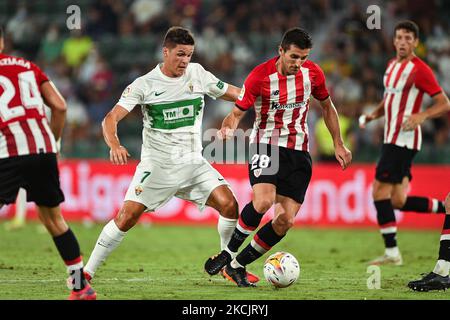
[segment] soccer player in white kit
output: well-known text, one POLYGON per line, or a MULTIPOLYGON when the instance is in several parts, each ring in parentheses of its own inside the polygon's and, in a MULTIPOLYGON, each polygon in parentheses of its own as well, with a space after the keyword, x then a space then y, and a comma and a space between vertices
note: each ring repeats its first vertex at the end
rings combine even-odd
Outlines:
POLYGON ((126 88, 117 104, 106 116, 102 124, 105 141, 110 148, 110 161, 115 164, 125 164, 130 155, 125 147, 121 145, 117 133, 117 125, 137 104, 141 107, 144 118, 143 141, 141 159, 125 197, 124 203, 117 216, 106 225, 100 235, 85 269, 88 278, 93 277, 98 267, 120 243, 128 230, 134 226, 145 211, 155 211, 166 203, 174 196, 195 203, 201 210, 205 205, 215 208, 219 213, 218 228, 222 249, 228 243, 238 219, 238 204, 226 180, 202 157, 201 130, 205 93, 213 98, 219 98, 234 102, 238 97, 241 89, 221 81, 199 64, 190 62, 194 49, 194 39, 189 30, 179 27, 171 27, 166 34, 163 45, 163 62, 148 73, 138 78, 126 88))

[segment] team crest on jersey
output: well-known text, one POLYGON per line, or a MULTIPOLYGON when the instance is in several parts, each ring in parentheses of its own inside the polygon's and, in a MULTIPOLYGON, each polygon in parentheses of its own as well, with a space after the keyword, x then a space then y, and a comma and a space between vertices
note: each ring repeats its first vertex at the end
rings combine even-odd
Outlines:
POLYGON ((260 167, 259 169, 255 169, 254 172, 253 171, 255 177, 257 178, 261 175, 262 171, 262 170, 260 167))
POLYGON ((192 83, 189 83, 188 87, 190 92, 193 93, 193 91, 194 87, 192 83))
POLYGON ((309 92, 310 90, 310 84, 308 83, 307 82, 304 86, 304 92, 309 92))
POLYGON ((123 91, 122 96, 124 98, 126 98, 129 94, 131 91, 131 87, 128 87, 123 91))
POLYGON ((141 194, 143 190, 142 186, 138 185, 140 186, 136 186, 135 188, 135 192, 136 196, 139 196, 141 194))

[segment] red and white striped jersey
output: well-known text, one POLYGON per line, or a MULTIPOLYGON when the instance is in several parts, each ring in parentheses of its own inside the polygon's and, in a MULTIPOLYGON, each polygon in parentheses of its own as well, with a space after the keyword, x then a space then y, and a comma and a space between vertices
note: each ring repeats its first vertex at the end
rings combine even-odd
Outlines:
POLYGON ((5 158, 40 153, 57 153, 55 140, 50 128, 44 112, 44 105, 40 90, 40 85, 44 82, 49 80, 47 76, 33 63, 23 58, 0 54, 0 158, 5 158))
POLYGON ((250 137, 250 143, 266 143, 297 150, 309 151, 307 117, 311 95, 319 100, 325 100, 329 95, 325 85, 325 77, 319 66, 308 60, 304 62, 299 72, 295 75, 284 76, 277 72, 275 64, 279 57, 275 57, 255 67, 246 79, 240 95, 235 105, 242 110, 247 110, 254 105, 256 116, 252 133, 250 137))
POLYGON ((424 92, 430 96, 434 96, 442 91, 430 67, 418 57, 414 57, 413 59, 399 63, 394 59, 389 62, 383 80, 385 89, 384 98, 385 121, 384 136, 384 144, 392 144, 410 149, 420 150, 422 142, 421 129, 419 125, 414 131, 402 131, 401 126, 407 116, 420 112, 424 92))

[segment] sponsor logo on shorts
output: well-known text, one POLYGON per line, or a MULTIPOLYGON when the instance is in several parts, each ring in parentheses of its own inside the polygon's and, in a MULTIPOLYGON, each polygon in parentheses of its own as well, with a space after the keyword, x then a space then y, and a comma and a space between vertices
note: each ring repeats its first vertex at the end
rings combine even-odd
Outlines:
POLYGON ((136 196, 139 196, 141 194, 143 190, 142 186, 138 185, 140 186, 136 186, 135 188, 135 192, 136 196))

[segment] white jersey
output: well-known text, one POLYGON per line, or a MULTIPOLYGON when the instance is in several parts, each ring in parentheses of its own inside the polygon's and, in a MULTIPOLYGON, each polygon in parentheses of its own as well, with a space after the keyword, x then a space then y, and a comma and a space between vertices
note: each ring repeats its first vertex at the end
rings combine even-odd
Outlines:
POLYGON ((181 155, 191 153, 201 154, 202 147, 201 130, 205 94, 214 99, 221 96, 226 92, 228 85, 217 78, 211 73, 207 71, 198 63, 189 63, 185 73, 181 77, 171 78, 163 74, 161 70, 161 64, 156 66, 152 71, 138 78, 126 88, 117 104, 130 111, 136 106, 140 104, 143 115, 143 143, 141 159, 156 155, 164 158, 173 159, 175 155, 181 155))

